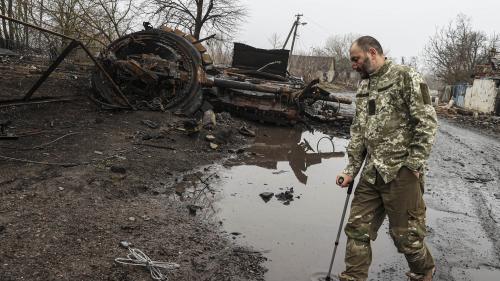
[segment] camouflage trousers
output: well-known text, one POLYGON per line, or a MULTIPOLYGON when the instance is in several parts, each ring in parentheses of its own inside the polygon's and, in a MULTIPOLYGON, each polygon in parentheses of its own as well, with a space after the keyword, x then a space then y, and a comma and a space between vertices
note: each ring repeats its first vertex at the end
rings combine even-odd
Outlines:
POLYGON ((372 184, 362 179, 355 190, 349 218, 345 230, 347 241, 345 261, 346 269, 340 276, 340 280, 353 281, 365 281, 368 276, 368 270, 372 260, 372 254, 370 240, 376 240, 377 232, 386 216, 389 218, 389 232, 399 252, 404 254, 412 273, 423 274, 434 268, 434 261, 429 250, 423 240, 426 234, 425 217, 426 206, 423 200, 423 183, 407 167, 402 167, 393 181, 386 184, 378 173, 376 183, 372 184))

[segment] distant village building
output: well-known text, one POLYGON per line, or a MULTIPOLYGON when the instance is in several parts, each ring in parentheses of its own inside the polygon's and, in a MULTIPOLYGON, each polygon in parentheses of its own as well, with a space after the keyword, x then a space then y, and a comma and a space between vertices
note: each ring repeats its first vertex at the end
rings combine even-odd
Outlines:
POLYGON ((480 79, 487 79, 500 80, 500 52, 499 52, 494 48, 492 48, 489 53, 489 55, 488 59, 485 64, 480 64, 475 67, 475 78, 480 79))
POLYGON ((450 85, 446 87, 441 100, 446 102, 450 99, 453 99, 456 105, 466 109, 488 114, 492 113, 496 115, 500 115, 500 53, 493 48, 490 53, 487 61, 483 64, 478 65, 475 69, 474 80, 472 85, 462 84, 454 85, 450 85))

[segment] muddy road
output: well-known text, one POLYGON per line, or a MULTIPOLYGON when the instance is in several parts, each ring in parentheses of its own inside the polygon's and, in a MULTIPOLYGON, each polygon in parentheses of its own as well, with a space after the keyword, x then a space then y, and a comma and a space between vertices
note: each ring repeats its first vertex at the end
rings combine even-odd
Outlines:
POLYGON ((484 281, 497 280, 500 275, 500 206, 500 142, 498 137, 485 136, 478 132, 462 128, 441 119, 435 147, 429 161, 429 172, 427 178, 427 198, 428 207, 436 211, 430 213, 429 224, 431 231, 429 238, 430 243, 434 250, 439 271, 438 280, 479 280, 484 281))

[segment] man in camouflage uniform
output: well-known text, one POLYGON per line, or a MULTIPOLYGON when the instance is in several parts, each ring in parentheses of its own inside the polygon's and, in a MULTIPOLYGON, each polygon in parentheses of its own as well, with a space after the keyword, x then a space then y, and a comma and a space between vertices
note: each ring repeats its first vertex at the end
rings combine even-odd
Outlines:
POLYGON ((387 214, 389 221, 390 234, 399 252, 405 255, 411 271, 406 274, 412 280, 431 281, 435 265, 430 252, 423 240, 426 234, 425 217, 426 206, 423 200, 423 176, 425 165, 433 143, 437 127, 436 113, 431 105, 428 87, 418 73, 410 67, 394 64, 385 58, 379 42, 374 37, 364 36, 352 43, 350 54, 353 68, 360 73, 362 79, 356 97, 356 113, 351 129, 351 140, 347 149, 349 164, 337 178, 337 184, 346 188, 360 170, 365 160, 364 168, 352 202, 350 216, 345 229, 348 238, 345 257, 346 269, 339 277, 341 281, 363 281, 367 279, 372 257, 370 240, 376 240, 377 232, 387 214), (338 181, 339 177, 345 178, 341 185, 338 181))

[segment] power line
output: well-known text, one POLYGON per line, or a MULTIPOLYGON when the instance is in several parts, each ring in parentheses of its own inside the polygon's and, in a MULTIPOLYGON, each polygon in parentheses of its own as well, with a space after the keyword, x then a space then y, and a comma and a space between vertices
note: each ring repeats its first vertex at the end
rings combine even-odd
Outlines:
POLYGON ((327 28, 315 21, 311 18, 303 16, 307 19, 307 21, 313 22, 312 23, 321 29, 321 31, 325 33, 325 35, 329 35, 328 36, 332 35, 332 32, 327 28))

